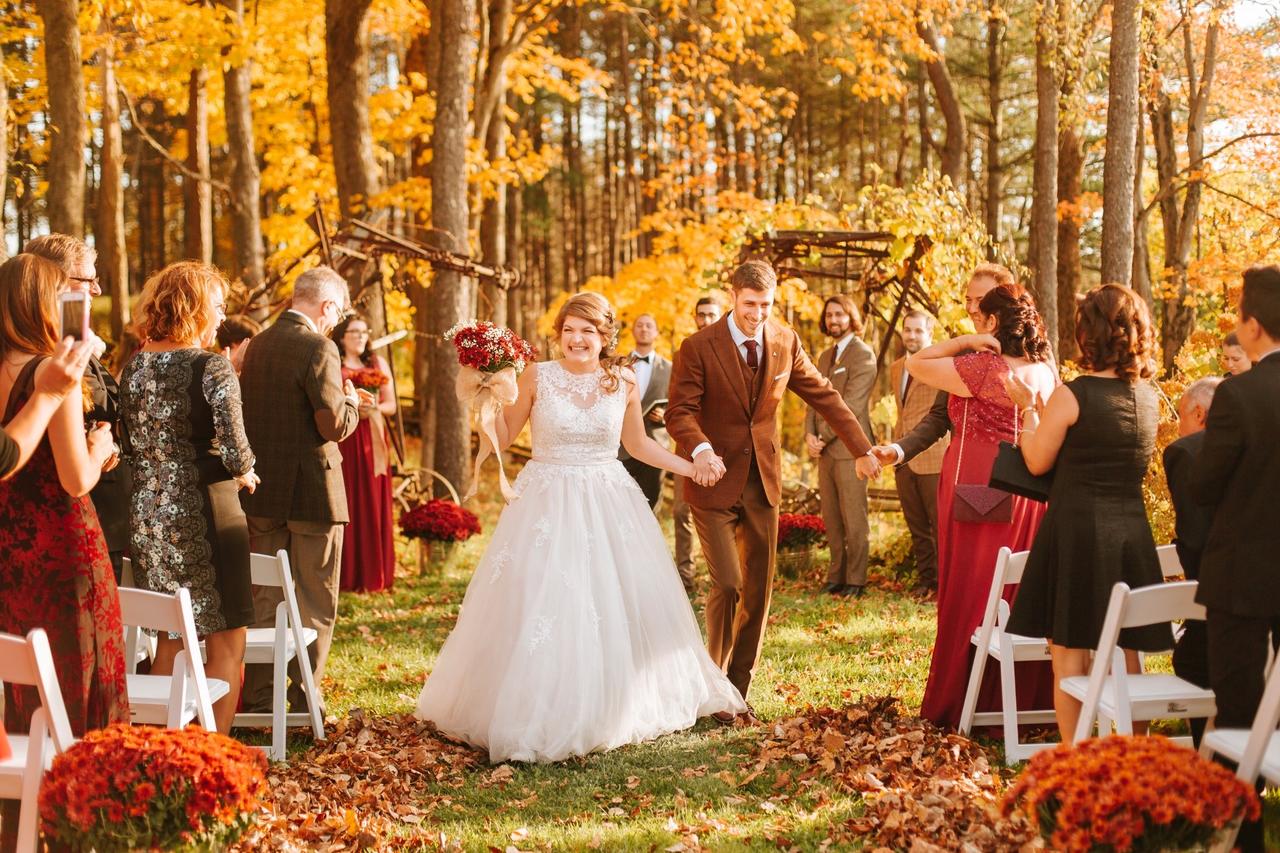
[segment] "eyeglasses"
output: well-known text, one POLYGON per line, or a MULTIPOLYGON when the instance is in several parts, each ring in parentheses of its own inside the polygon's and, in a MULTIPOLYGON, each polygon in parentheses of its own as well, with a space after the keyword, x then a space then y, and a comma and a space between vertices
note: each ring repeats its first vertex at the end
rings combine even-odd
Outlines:
POLYGON ((73 276, 68 275, 69 280, 90 285, 92 287, 100 286, 100 276, 89 277, 73 276))
POLYGON ((366 337, 370 336, 370 331, 366 329, 349 329, 344 332, 345 335, 350 336, 366 337))

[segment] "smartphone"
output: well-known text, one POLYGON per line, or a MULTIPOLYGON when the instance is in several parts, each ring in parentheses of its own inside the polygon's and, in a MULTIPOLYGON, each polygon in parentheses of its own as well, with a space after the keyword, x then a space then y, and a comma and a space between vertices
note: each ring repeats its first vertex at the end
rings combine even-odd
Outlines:
POLYGON ((61 321, 61 333, 60 338, 65 339, 68 335, 77 341, 87 340, 89 334, 90 304, 90 294, 80 291, 62 293, 59 298, 61 321))

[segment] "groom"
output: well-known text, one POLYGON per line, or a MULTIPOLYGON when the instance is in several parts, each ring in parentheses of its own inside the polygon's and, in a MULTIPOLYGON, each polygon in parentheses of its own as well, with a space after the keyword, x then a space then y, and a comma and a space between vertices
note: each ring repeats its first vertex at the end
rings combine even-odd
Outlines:
MULTIPOLYGON (((879 463, 868 454, 872 445, 853 413, 805 354, 795 331, 769 320, 778 278, 767 262, 752 259, 740 265, 732 275, 733 309, 729 315, 686 339, 680 349, 673 368, 666 419, 667 431, 693 462, 695 473, 685 490, 712 579, 705 610, 709 654, 746 698, 763 638, 775 565, 780 491, 778 405, 789 388, 831 425, 839 439, 854 453, 858 477, 878 474, 879 463)), ((716 716, 722 722, 732 722, 732 715, 716 716)), ((748 712, 746 721, 753 725, 756 719, 748 712)))

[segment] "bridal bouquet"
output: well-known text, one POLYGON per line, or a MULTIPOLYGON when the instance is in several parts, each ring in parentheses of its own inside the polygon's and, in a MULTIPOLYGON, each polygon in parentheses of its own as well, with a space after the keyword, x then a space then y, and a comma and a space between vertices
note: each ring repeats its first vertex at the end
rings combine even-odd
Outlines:
POLYGON ((348 372, 348 377, 357 388, 361 388, 375 395, 389 382, 389 377, 376 367, 367 367, 348 372))
POLYGON ((1067 851, 1119 850, 1154 851, 1206 848, 1223 828, 1240 816, 1258 817, 1259 803, 1254 791, 1223 767, 1161 736, 1108 736, 1036 753, 1002 802, 1005 814, 1021 809, 1032 820, 1051 849, 1067 851))
POLYGON ((56 849, 111 851, 140 849, 193 851, 223 849, 253 823, 265 785, 266 756, 260 751, 222 735, 195 727, 177 730, 119 724, 89 733, 54 760, 40 787, 39 809, 43 833, 56 849))
POLYGON ((476 492, 481 464, 492 453, 498 456, 501 491, 508 501, 515 496, 506 477, 497 448, 498 443, 495 422, 503 407, 513 404, 517 398, 517 376, 537 356, 534 347, 509 329, 497 326, 490 321, 472 321, 456 325, 444 335, 456 348, 461 368, 456 385, 457 397, 479 416, 480 440, 470 489, 463 499, 471 498, 476 492))

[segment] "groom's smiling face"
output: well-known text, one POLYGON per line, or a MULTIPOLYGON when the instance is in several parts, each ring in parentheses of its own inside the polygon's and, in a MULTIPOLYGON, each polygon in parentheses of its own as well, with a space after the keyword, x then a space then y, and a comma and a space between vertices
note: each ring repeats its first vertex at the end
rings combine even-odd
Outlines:
POLYGON ((767 320, 773 305, 776 291, 773 287, 766 290, 759 290, 748 287, 742 287, 734 292, 734 320, 740 330, 748 336, 754 336, 757 329, 767 320))

